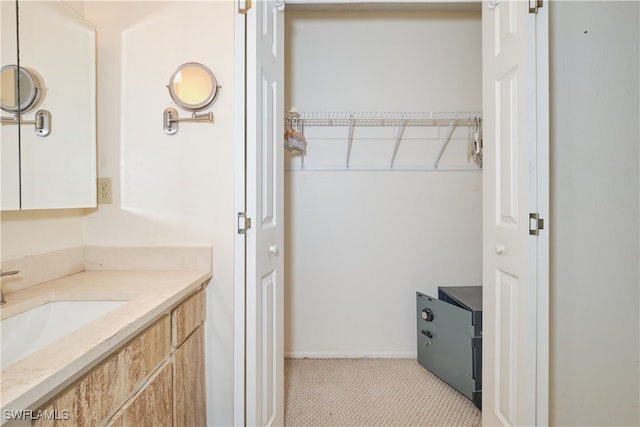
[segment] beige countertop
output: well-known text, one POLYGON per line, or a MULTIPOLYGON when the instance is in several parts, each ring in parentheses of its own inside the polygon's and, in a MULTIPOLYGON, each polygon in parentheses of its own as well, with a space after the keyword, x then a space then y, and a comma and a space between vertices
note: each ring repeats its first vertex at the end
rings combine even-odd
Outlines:
POLYGON ((2 411, 13 410, 35 409, 94 366, 160 316, 167 313, 190 294, 206 285, 211 277, 211 272, 206 270, 180 271, 104 271, 84 271, 4 295, 8 302, 0 308, 0 317, 3 319, 46 303, 56 301, 109 300, 124 300, 128 302, 90 323, 63 337, 57 341, 7 367, 1 371, 1 398, 2 411))

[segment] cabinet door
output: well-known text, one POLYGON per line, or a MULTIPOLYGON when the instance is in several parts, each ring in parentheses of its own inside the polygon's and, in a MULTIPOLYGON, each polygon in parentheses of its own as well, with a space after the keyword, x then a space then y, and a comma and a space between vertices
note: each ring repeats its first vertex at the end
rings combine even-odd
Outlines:
MULTIPOLYGON (((40 1, 21 1, 19 6, 20 32, 20 65, 34 70, 39 74, 46 89, 42 102, 37 108, 48 110, 51 114, 51 133, 45 137, 37 136, 32 125, 21 126, 20 145, 21 187, 21 209, 96 207, 96 149, 95 28, 62 2, 40 1)), ((33 120, 35 110, 22 115, 25 120, 33 120)))
MULTIPOLYGON (((0 144, 2 164, 0 168, 1 204, 3 210, 20 210, 20 196, 19 191, 20 187, 19 176, 19 146, 18 125, 1 125, 0 130, 0 144)), ((16 11, 16 3, 12 1, 0 1, 1 32, 0 45, 0 66, 17 65, 16 11)), ((0 97, 3 103, 15 96, 14 86, 3 80, 0 89, 0 97)), ((2 118, 8 118, 14 115, 1 111, 2 118)))
POLYGON ((167 361, 150 379, 147 383, 110 421, 106 426, 113 427, 123 427, 127 426, 144 427, 150 427, 173 426, 173 420, 172 392, 173 386, 171 363, 167 361))
MULTIPOLYGON (((2 1, 0 10, 1 26, 1 66, 16 65, 20 62, 20 68, 35 76, 41 88, 34 104, 19 113, 2 111, 2 119, 11 123, 1 125, 1 210, 96 207, 96 80, 95 27, 61 1, 2 1), (34 122, 38 110, 47 110, 51 115, 50 132, 47 136, 38 136, 34 122), (18 115, 22 124, 18 125, 18 115)), ((8 73, 4 73, 0 95, 4 105, 22 105, 14 101, 19 87, 23 90, 21 98, 25 99, 25 80, 18 86, 8 73)))
POLYGON ((129 342, 121 349, 110 356, 90 372, 69 387, 41 409, 48 413, 59 413, 68 412, 68 418, 49 420, 40 419, 33 422, 34 427, 94 426, 102 424, 106 419, 123 405, 127 399, 162 362, 170 352, 170 316, 164 316, 129 342))
POLYGON ((206 426, 206 404, 205 383, 204 344, 203 329, 201 325, 193 332, 180 348, 176 349, 174 362, 175 370, 175 407, 176 427, 206 426))
POLYGON ((40 409, 45 413, 61 414, 68 413, 68 417, 60 417, 60 419, 38 419, 33 422, 33 427, 62 427, 85 426, 96 426, 110 414, 122 405, 124 397, 121 372, 123 368, 117 354, 114 354, 89 373, 56 397, 47 405, 40 409))

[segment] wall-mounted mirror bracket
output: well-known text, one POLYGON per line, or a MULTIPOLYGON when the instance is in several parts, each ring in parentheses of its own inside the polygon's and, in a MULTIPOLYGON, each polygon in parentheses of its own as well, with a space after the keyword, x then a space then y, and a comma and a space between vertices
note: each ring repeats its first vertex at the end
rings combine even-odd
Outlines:
POLYGON ((169 135, 173 135, 177 133, 179 122, 214 122, 214 117, 212 112, 198 114, 198 112, 207 108, 213 104, 218 96, 220 87, 214 75, 209 68, 200 63, 194 62, 188 62, 179 66, 177 70, 172 74, 168 88, 171 97, 178 107, 192 112, 191 118, 179 118, 177 110, 171 107, 165 109, 163 115, 163 128, 165 133, 169 135))
POLYGON ((176 108, 169 107, 164 110, 163 117, 163 124, 164 132, 169 135, 173 135, 177 133, 178 127, 178 122, 207 122, 214 123, 214 117, 213 112, 198 114, 194 112, 190 118, 179 118, 176 108))
POLYGON ((20 125, 34 125, 36 135, 41 137, 45 137, 49 135, 51 130, 51 113, 47 110, 40 110, 36 111, 34 120, 25 120, 19 119, 17 115, 13 117, 0 117, 1 125, 13 125, 11 124, 20 125))

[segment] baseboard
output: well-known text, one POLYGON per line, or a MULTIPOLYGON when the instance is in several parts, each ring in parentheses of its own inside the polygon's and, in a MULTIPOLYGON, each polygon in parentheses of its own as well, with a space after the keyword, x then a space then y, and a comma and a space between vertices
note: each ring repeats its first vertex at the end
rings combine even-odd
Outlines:
POLYGON ((327 358, 401 358, 405 359, 417 357, 415 351, 284 351, 284 357, 287 358, 297 359, 306 358, 320 359, 327 358))

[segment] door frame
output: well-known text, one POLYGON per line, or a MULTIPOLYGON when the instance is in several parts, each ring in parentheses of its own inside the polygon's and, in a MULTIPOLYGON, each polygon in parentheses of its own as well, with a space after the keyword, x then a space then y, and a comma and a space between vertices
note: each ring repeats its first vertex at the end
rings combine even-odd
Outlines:
POLYGON ((246 348, 246 253, 247 249, 245 235, 238 232, 239 226, 239 212, 246 212, 246 150, 245 146, 246 134, 246 93, 245 89, 246 69, 246 20, 244 14, 239 13, 241 0, 235 0, 234 51, 234 174, 234 279, 233 334, 234 338, 233 351, 233 376, 234 380, 233 395, 233 408, 234 426, 240 426, 245 425, 246 409, 246 400, 245 396, 246 378, 245 356, 246 348))
MULTIPOLYGON (((244 82, 245 69, 246 27, 245 16, 237 11, 246 0, 235 0, 234 67, 235 71, 234 89, 234 213, 236 220, 234 230, 234 344, 233 352, 234 380, 233 403, 234 425, 245 425, 246 416, 245 409, 246 399, 245 395, 246 379, 245 363, 246 339, 245 307, 246 299, 246 252, 254 249, 247 247, 244 235, 237 232, 239 224, 237 213, 246 211, 246 182, 245 178, 246 162, 245 138, 246 134, 246 96, 244 82)), ((545 231, 539 235, 537 265, 531 267, 537 272, 536 355, 536 421, 538 425, 547 425, 549 418, 549 336, 550 332, 549 315, 549 223, 545 220, 545 231)), ((543 31, 538 31, 536 35, 536 43, 543 48, 543 54, 537 56, 537 67, 535 71, 537 78, 536 93, 538 109, 537 133, 538 139, 536 150, 538 161, 538 169, 536 186, 538 191, 538 211, 542 218, 549 219, 549 122, 548 5, 540 9, 539 16, 543 31)), ((337 4, 353 2, 336 0, 337 4)), ((311 0, 303 3, 324 3, 311 0)), ((483 0, 482 7, 488 7, 487 2, 483 0)), ((419 2, 428 3, 430 0, 422 0, 419 2)))
POLYGON ((550 194, 549 165, 550 106, 549 95, 550 91, 549 74, 549 2, 545 2, 538 10, 536 18, 536 55, 535 59, 536 65, 535 75, 536 79, 536 143, 535 152, 537 169, 537 212, 544 221, 544 228, 537 237, 536 293, 537 297, 536 314, 536 419, 537 425, 549 425, 549 418, 550 350, 549 345, 551 332, 549 314, 549 246, 550 226, 549 222, 550 214, 549 198, 550 194))

